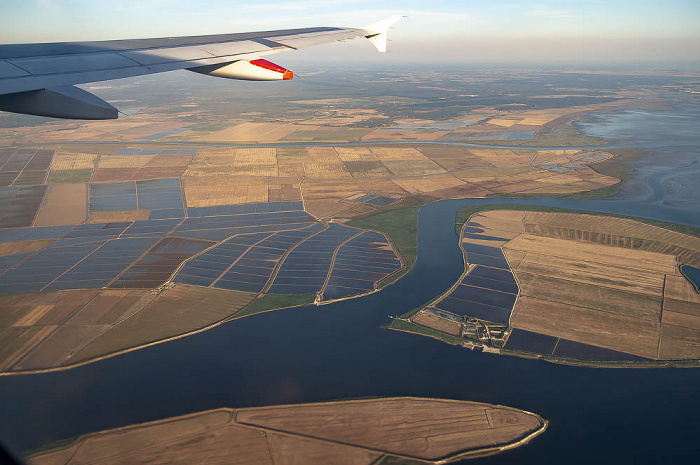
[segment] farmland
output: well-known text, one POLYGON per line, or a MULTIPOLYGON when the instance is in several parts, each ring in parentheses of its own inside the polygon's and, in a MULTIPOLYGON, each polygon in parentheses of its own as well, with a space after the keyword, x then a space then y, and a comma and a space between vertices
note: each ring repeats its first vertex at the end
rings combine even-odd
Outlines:
POLYGON ((440 333, 462 337, 462 343, 451 338, 446 341, 506 354, 537 356, 555 362, 605 366, 691 364, 700 359, 700 297, 693 285, 680 271, 681 266, 697 267, 700 256, 700 238, 628 219, 581 214, 508 210, 472 214, 461 229, 461 245, 465 258, 465 273, 455 286, 420 310, 395 321, 388 327, 417 333, 415 325, 437 331, 432 336, 441 339, 440 333))
MULTIPOLYGON (((462 76, 449 86, 415 86, 435 76, 420 74, 405 81, 368 82, 369 96, 346 95, 340 89, 236 96, 236 106, 212 97, 211 88, 194 86, 182 105, 162 106, 157 97, 144 96, 150 106, 116 121, 50 121, 40 124, 0 124, 0 298, 11 296, 13 309, 30 312, 2 325, 3 372, 18 372, 62 368, 197 331, 226 320, 277 308, 314 302, 318 305, 372 293, 398 279, 416 262, 416 221, 418 206, 437 199, 506 196, 565 196, 612 192, 629 173, 617 165, 628 155, 624 150, 567 148, 566 142, 605 144, 578 132, 571 122, 586 113, 645 107, 645 103, 621 83, 616 89, 584 96, 574 89, 536 86, 517 98, 505 94, 457 96, 454 89, 467 84, 491 93, 492 75, 462 76), (200 319, 183 315, 156 331, 159 303, 181 292, 193 299, 217 299, 232 292, 231 304, 203 312, 200 319), (140 298, 126 320, 94 317, 89 325, 75 324, 95 302, 119 292, 140 298), (40 317, 52 303, 30 303, 59 295, 68 298, 65 318, 56 320, 40 317), (452 146, 452 142, 482 143, 496 140, 501 147, 452 146), (88 302, 71 296, 94 291, 88 302), (144 322, 139 330, 130 331, 130 321, 144 322), (198 106, 206 100, 207 112, 198 106)), ((478 273, 488 278, 507 261, 522 261, 522 268, 510 270, 531 299, 551 299, 542 283, 571 289, 543 270, 548 262, 569 270, 573 260, 585 261, 586 257, 554 257, 545 261, 526 249, 562 248, 559 226, 531 224, 530 238, 515 238, 509 248, 486 237, 469 237, 475 273, 439 305, 447 314, 467 299, 476 299, 491 323, 506 324, 511 317, 512 289, 481 288, 478 273)), ((619 256, 571 273, 569 278, 584 287, 603 283, 611 290, 604 296, 588 292, 586 306, 625 300, 626 308, 648 317, 657 304, 679 309, 676 299, 658 297, 667 270, 633 268, 619 256)), ((650 253, 673 255, 689 266, 698 262, 693 247, 681 244, 661 248, 659 238, 650 237, 643 247, 650 253)), ((423 312, 421 322, 441 326, 452 337, 460 337, 451 319, 423 312)), ((663 343, 663 352, 686 351, 684 342, 663 343)), ((570 306, 583 298, 572 289, 560 297, 570 306)), ((120 100, 128 90, 107 86, 105 92, 120 100)), ((685 312, 667 316, 667 322, 686 321, 685 312)), ((685 336, 665 330, 673 341, 686 341, 685 336)), ((506 241, 508 231, 498 230, 500 218, 492 227, 506 241)))
POLYGON ((192 460, 213 463, 309 464, 350 463, 362 465, 400 461, 417 461, 421 463, 443 463, 494 454, 523 445, 546 430, 547 422, 536 414, 506 407, 473 402, 401 397, 391 398, 235 409, 219 409, 81 436, 65 445, 47 448, 29 458, 31 463, 36 465, 52 463, 98 463, 115 460, 132 463, 169 463, 175 460, 192 460), (409 416, 411 427, 405 427, 409 416))
MULTIPOLYGON (((193 207, 299 200, 304 200, 310 213, 322 219, 359 217, 381 210, 383 206, 418 195, 429 195, 436 198, 481 197, 500 195, 566 195, 608 188, 620 182, 616 178, 597 173, 591 166, 614 157, 614 152, 484 149, 436 145, 432 146, 312 147, 219 148, 190 146, 182 149, 163 148, 143 149, 130 144, 103 145, 94 153, 60 150, 3 149, 6 160, 0 167, 0 189, 1 227, 31 226, 44 196, 68 195, 77 213, 81 205, 78 192, 80 184, 86 185, 91 197, 90 212, 150 210, 193 207), (180 183, 185 195, 178 206, 158 202, 139 202, 133 197, 138 189, 147 194, 148 186, 169 183, 180 183), (102 195, 119 196, 103 200, 117 201, 106 206, 95 198, 102 195), (379 201, 365 202, 358 200, 367 196, 378 197, 379 201), (72 187, 45 187, 68 183, 72 187), (20 208, 22 213, 10 213, 20 208)), ((37 225, 66 225, 65 220, 46 220, 46 213, 38 219, 37 225)))
POLYGON ((310 294, 318 304, 377 291, 380 281, 400 270, 403 263, 384 234, 316 220, 304 210, 302 202, 285 202, 188 208, 185 216, 179 180, 160 180, 95 184, 88 197, 91 207, 101 213, 120 213, 145 205, 146 218, 103 223, 93 222, 74 225, 5 229, 0 235, 3 268, 0 272, 0 300, 5 311, 0 326, 2 344, 0 367, 6 374, 58 369, 186 335, 256 311, 245 311, 249 304, 261 296, 281 296, 279 307, 308 303, 310 294))

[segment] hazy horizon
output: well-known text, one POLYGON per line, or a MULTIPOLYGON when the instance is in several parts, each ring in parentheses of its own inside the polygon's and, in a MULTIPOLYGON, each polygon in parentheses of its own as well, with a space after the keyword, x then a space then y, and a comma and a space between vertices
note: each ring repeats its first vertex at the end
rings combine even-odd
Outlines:
POLYGON ((337 26, 360 27, 394 14, 408 15, 391 32, 390 55, 373 54, 370 45, 359 41, 316 48, 285 56, 284 62, 307 60, 337 62, 449 63, 458 62, 493 63, 614 63, 618 64, 651 63, 700 63, 700 3, 688 0, 671 0, 666 2, 613 0, 609 1, 501 1, 486 5, 482 2, 446 0, 432 2, 428 9, 423 2, 387 0, 378 8, 376 3, 365 0, 344 1, 332 0, 284 0, 251 4, 235 1, 152 0, 148 1, 65 0, 59 3, 43 0, 7 0, 3 6, 4 26, 0 34, 0 43, 100 40, 242 32, 316 26, 337 26))

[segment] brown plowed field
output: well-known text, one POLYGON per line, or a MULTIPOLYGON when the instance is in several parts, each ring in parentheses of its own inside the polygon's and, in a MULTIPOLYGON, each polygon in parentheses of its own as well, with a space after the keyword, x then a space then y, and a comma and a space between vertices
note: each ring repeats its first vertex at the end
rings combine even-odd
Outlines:
POLYGON ((333 464, 366 465, 418 460, 422 463, 433 463, 436 459, 455 460, 465 451, 478 455, 481 451, 499 452, 499 446, 516 443, 523 438, 542 433, 547 423, 537 415, 505 407, 470 402, 411 398, 382 399, 268 407, 236 410, 224 409, 194 414, 82 436, 72 443, 36 454, 29 460, 33 465, 110 463, 159 464, 178 462, 241 465, 245 464, 322 465, 333 464))
POLYGON ((87 187, 83 182, 78 184, 58 184, 49 186, 47 190, 46 196, 35 218, 33 226, 49 226, 70 225, 83 223, 86 219, 87 215, 87 187))
POLYGON ((461 325, 460 323, 450 319, 442 317, 431 311, 427 310, 424 310, 411 317, 411 321, 420 325, 440 331, 451 335, 459 336, 461 325))

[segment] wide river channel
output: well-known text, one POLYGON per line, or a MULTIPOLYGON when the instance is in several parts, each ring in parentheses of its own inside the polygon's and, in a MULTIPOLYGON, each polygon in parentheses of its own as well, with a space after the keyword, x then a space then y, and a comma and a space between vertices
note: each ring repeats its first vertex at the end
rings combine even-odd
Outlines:
POLYGON ((696 438, 697 419, 700 414, 700 369, 599 369, 564 366, 540 361, 473 352, 428 338, 379 328, 393 316, 417 307, 450 287, 461 275, 463 264, 454 228, 455 213, 463 206, 487 203, 511 203, 547 205, 656 218, 700 226, 700 211, 691 206, 668 206, 653 186, 646 199, 579 201, 543 199, 469 199, 440 201, 421 208, 419 215, 419 256, 414 269, 391 287, 365 297, 318 307, 313 306, 270 312, 222 325, 209 331, 70 370, 47 374, 0 377, 0 437, 19 452, 52 441, 89 432, 220 407, 242 407, 374 396, 419 396, 469 400, 506 405, 538 413, 551 422, 548 431, 528 445, 496 456, 469 463, 565 463, 570 464, 695 462, 700 447, 696 438))

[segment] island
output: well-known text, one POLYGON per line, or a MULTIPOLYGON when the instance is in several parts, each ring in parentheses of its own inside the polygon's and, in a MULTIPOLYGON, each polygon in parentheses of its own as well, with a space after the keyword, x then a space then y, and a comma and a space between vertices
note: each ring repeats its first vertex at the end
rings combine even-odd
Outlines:
POLYGON ((563 212, 553 208, 514 206, 469 207, 458 214, 460 245, 464 256, 465 270, 459 281, 447 292, 421 307, 393 320, 387 328, 429 336, 453 344, 490 353, 540 358, 551 362, 602 367, 637 366, 700 366, 700 294, 690 276, 696 276, 700 260, 700 235, 695 228, 684 227, 690 234, 669 230, 670 224, 595 214, 563 212))
POLYGON ((536 414, 512 408, 475 402, 405 397, 398 397, 236 409, 220 409, 93 433, 46 447, 29 454, 29 463, 33 465, 84 464, 108 463, 153 464, 177 463, 322 465, 340 463, 361 465, 436 464, 487 456, 525 445, 546 430, 548 422, 536 414))

